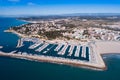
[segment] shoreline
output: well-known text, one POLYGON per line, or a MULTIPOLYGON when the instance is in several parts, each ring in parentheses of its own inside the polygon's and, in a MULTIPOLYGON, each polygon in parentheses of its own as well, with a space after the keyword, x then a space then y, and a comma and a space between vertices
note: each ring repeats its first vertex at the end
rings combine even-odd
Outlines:
MULTIPOLYGON (((14 55, 16 56, 11 55, 14 57, 24 58, 28 57, 26 58, 29 59, 40 61, 53 63, 57 63, 60 64, 61 63, 74 66, 80 67, 84 66, 82 67, 88 67, 97 69, 106 70, 107 68, 100 54, 98 53, 100 52, 95 52, 98 54, 92 54, 95 55, 95 59, 96 57, 95 61, 96 59, 95 63, 90 62, 92 61, 91 59, 89 62, 81 61, 79 59, 78 63, 77 61, 73 59, 69 59, 71 61, 67 61, 68 59, 62 58, 66 60, 65 61, 61 60, 61 59, 60 57, 60 61, 58 57, 52 57, 52 58, 48 60, 47 61, 46 56, 45 58, 41 60, 41 57, 40 57, 36 59, 36 57, 32 56, 25 56, 21 55, 23 56, 19 55, 14 55), (56 58, 59 60, 51 60, 54 59, 55 59, 56 58)), ((18 36, 23 37, 27 37, 29 36, 25 36, 21 34, 16 32, 17 31, 11 30, 7 30, 4 32, 11 32, 18 35, 18 36)), ((64 43, 66 41, 59 40, 60 43, 64 43)), ((50 42, 55 43, 55 39, 54 41, 50 41, 50 42)), ((8 55, 3 54, 6 56, 8 55)), ((72 43, 75 44, 75 43, 76 42, 72 43)), ((94 46, 95 50, 96 50, 96 49, 94 46)), ((94 53, 93 51, 92 53, 94 53)), ((9 56, 11 56, 10 54, 9 56)))
MULTIPOLYGON (((4 32, 9 32, 15 34, 21 38, 30 38, 34 36, 35 37, 37 37, 41 40, 51 43, 60 43, 64 44, 65 43, 78 44, 86 44, 86 42, 82 42, 75 40, 68 40, 70 41, 66 40, 62 39, 63 40, 58 39, 50 40, 42 38, 41 39, 39 35, 31 35, 29 36, 22 34, 19 33, 14 30, 4 30, 4 32)), ((88 42, 89 42, 89 41, 88 40, 88 42)))
POLYGON ((20 37, 24 37, 22 38, 28 37, 24 35, 17 32, 13 30, 4 30, 4 32, 9 32, 15 34, 20 37))
POLYGON ((83 67, 85 67, 86 69, 86 67, 90 69, 94 69, 97 70, 95 69, 100 70, 105 70, 108 68, 104 65, 101 65, 93 63, 91 63, 83 61, 70 59, 61 58, 48 56, 44 56, 40 55, 42 56, 38 55, 40 56, 36 55, 29 55, 25 54, 25 55, 10 53, 5 53, 0 51, 0 56, 4 56, 8 57, 17 58, 22 59, 20 58, 24 59, 36 61, 41 62, 46 62, 53 63, 62 64, 74 66, 82 68, 83 67))
MULTIPOLYGON (((40 56, 36 55, 38 56, 34 55, 24 55, 16 54, 12 53, 14 54, 6 53, 2 53, 2 55, 0 51, 0 56, 5 56, 17 58, 21 58, 29 60, 44 62, 55 63, 59 64, 63 63, 62 64, 74 66, 79 67, 89 67, 91 69, 95 69, 106 70, 107 68, 104 61, 103 60, 102 55, 105 54, 117 53, 115 52, 120 53, 120 48, 119 50, 120 42, 120 41, 95 41, 95 44, 92 44, 93 51, 92 54, 94 54, 96 63, 87 62, 78 60, 70 59, 55 57, 48 56, 44 56, 38 55, 40 56), (8 55, 9 54, 11 55, 8 55)), ((3 32, 10 32, 16 34, 21 37, 25 38, 28 37, 30 38, 32 36, 26 36, 17 32, 13 30, 6 30, 3 32)), ((59 43, 63 43, 66 41, 59 40, 59 43)), ((56 42, 57 41, 53 40, 49 42, 56 43, 56 42)), ((45 40, 46 42, 50 40, 45 40)), ((74 44, 75 44, 74 40, 73 43, 74 44)))

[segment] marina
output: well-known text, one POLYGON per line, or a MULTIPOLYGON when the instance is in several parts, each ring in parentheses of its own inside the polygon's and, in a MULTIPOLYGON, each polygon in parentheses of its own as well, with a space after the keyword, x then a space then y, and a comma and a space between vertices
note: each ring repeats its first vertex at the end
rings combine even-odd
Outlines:
MULTIPOLYGON (((51 55, 57 56, 57 55, 63 57, 61 56, 65 57, 66 55, 66 58, 76 58, 74 59, 89 61, 92 56, 92 54, 90 54, 90 48, 86 45, 80 45, 66 44, 62 45, 64 44, 51 44, 47 42, 40 41, 33 39, 28 40, 28 38, 26 39, 24 39, 23 40, 24 43, 24 40, 26 41, 26 40, 30 42, 33 42, 33 44, 32 44, 27 48, 29 49, 31 49, 36 52, 32 52, 39 55, 41 55, 42 54, 47 56, 49 53, 49 56, 53 56, 51 55), (56 55, 52 54, 52 53, 56 53, 56 55), (40 54, 37 52, 42 52, 40 54)), ((25 44, 21 44, 23 45, 25 44)))

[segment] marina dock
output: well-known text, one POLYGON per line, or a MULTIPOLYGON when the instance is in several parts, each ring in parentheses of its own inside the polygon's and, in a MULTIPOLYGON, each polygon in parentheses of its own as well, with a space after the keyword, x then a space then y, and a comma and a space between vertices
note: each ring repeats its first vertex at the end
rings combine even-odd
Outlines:
POLYGON ((71 44, 69 51, 67 52, 69 52, 68 56, 71 56, 73 53, 74 47, 76 46, 72 45, 71 44))
POLYGON ((83 46, 81 57, 86 58, 86 46, 83 46))
POLYGON ((67 43, 62 49, 62 50, 57 53, 60 55, 64 55, 66 51, 66 50, 68 47, 67 43))
POLYGON ((62 44, 58 44, 58 46, 53 50, 55 51, 59 51, 60 49, 63 45, 62 44))
POLYGON ((17 48, 18 48, 23 46, 23 38, 18 40, 17 48))
POLYGON ((78 45, 76 51, 75 50, 75 55, 73 56, 78 57, 79 57, 80 51, 80 45, 78 45))
POLYGON ((48 49, 43 52, 45 54, 52 49, 55 45, 53 45, 49 48, 46 48, 48 49))
POLYGON ((42 41, 40 42, 38 42, 30 46, 29 49, 33 49, 37 47, 43 43, 42 41))
POLYGON ((36 51, 40 52, 50 44, 46 43, 44 45, 35 50, 36 51))

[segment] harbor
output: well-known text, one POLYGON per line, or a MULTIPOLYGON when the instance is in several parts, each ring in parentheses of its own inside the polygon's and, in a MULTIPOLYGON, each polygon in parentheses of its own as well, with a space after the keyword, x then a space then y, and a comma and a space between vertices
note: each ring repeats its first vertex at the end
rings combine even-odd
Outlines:
MULTIPOLYGON (((102 69, 106 69, 106 67, 103 61, 102 60, 101 56, 96 52, 94 51, 97 49, 93 50, 94 49, 93 45, 91 46, 92 45, 87 45, 83 44, 85 45, 80 44, 82 45, 64 44, 66 43, 62 44, 58 43, 59 44, 54 44, 47 42, 42 41, 37 39, 38 38, 23 38, 18 41, 18 44, 23 45, 20 47, 16 47, 19 51, 16 50, 11 52, 6 56, 11 56, 12 54, 12 57, 20 57, 30 59, 41 61, 50 62, 59 63, 57 64, 61 63, 75 66, 81 67, 79 66, 86 66, 94 68, 102 69), (30 45, 28 45, 28 50, 26 51, 30 51, 30 53, 28 52, 21 51, 21 49, 18 49, 26 46, 25 42, 30 43, 30 45), (21 44, 22 43, 24 44, 21 44)), ((0 55, 4 55, 6 54, 2 54, 0 55)))
MULTIPOLYGON (((26 38, 26 40, 21 38, 21 35, 17 34, 3 32, 6 30, 10 28, 11 27, 18 26, 18 27, 22 24, 27 24, 12 18, 0 18, 1 23, 0 26, 1 27, 0 32, 1 36, 0 45, 0 64, 1 80, 16 80, 20 79, 25 80, 34 80, 35 78, 41 80, 41 79, 46 80, 52 79, 53 80, 75 80, 73 79, 80 80, 80 79, 87 80, 91 79, 94 80, 115 80, 120 79, 119 75, 120 73, 120 54, 119 56, 120 51, 119 46, 120 46, 120 42, 115 40, 119 37, 115 31, 115 34, 110 31, 108 33, 105 29, 104 31, 100 29, 95 29, 95 34, 99 34, 95 36, 99 38, 99 35, 100 35, 102 39, 106 39, 104 41, 100 40, 102 41, 91 40, 91 42, 87 44, 82 44, 85 42, 70 40, 64 40, 63 38, 54 40, 46 40, 39 38, 40 39, 35 38, 35 36, 33 40, 32 37, 26 38), (66 50, 64 55, 59 55, 58 52, 62 50, 62 49, 68 42, 68 46, 66 50), (40 52, 36 51, 39 47, 44 45, 46 43, 50 44, 40 52), (107 36, 113 35, 112 39, 114 40, 112 41, 108 41, 106 40, 107 34, 111 34, 107 36), (69 50, 71 46, 73 44, 74 48, 71 55, 69 57, 69 50), (86 55, 86 58, 82 57, 84 46, 85 46, 86 51, 84 51, 86 55), (20 39, 24 42, 19 43, 21 44, 20 45, 18 44, 20 39), (79 50, 77 47, 78 45, 80 48, 79 50), (101 70, 99 72, 98 68, 99 69, 101 70), (105 32, 105 35, 101 35, 104 34, 105 32)), ((78 39, 81 34, 82 33, 79 34, 79 30, 77 33, 80 35, 77 36, 76 31, 75 29, 75 33, 78 39)), ((23 30, 21 31, 25 34, 23 30)), ((90 34, 94 34, 93 32, 90 34)), ((32 28, 31 28, 31 29, 35 30, 32 28)), ((36 28, 35 28, 35 29, 39 30, 36 28)), ((45 28, 44 26, 43 29, 45 28)))

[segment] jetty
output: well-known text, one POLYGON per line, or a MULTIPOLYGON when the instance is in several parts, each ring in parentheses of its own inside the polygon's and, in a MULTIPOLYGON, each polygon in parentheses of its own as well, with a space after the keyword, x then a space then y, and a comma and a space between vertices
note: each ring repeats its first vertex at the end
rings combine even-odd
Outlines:
POLYGON ((106 66, 105 66, 103 61, 102 64, 98 63, 93 63, 80 60, 72 59, 65 58, 59 57, 48 56, 40 55, 29 55, 25 53, 24 54, 20 54, 8 53, 0 52, 0 56, 4 56, 16 58, 20 58, 25 59, 32 60, 45 62, 56 63, 61 63, 65 64, 79 67, 83 66, 93 69, 97 70, 95 69, 104 70, 106 69, 106 66))

